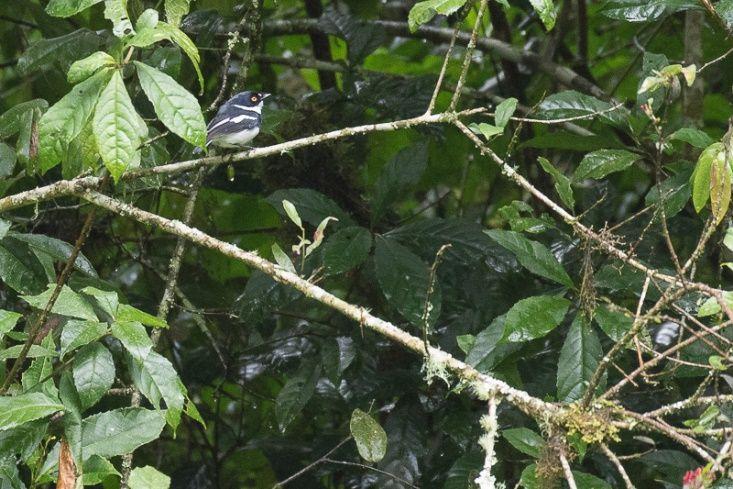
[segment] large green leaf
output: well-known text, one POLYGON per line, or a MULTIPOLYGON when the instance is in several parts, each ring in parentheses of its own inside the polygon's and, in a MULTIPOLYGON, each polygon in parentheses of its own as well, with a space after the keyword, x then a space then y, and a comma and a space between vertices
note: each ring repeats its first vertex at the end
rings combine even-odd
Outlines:
POLYGON ((129 479, 129 489, 169 489, 171 480, 170 478, 153 467, 149 466, 138 467, 132 470, 129 479))
POLYGON ((331 236, 327 238, 323 245, 322 250, 323 262, 328 273, 336 275, 344 273, 357 267, 367 259, 370 250, 372 246, 372 238, 371 234, 367 229, 357 226, 352 226, 340 230, 331 236))
POLYGON ((625 150, 602 149, 587 154, 583 159, 578 167, 575 171, 573 179, 576 183, 588 178, 595 179, 601 179, 612 173, 624 170, 640 159, 641 156, 625 150))
POLYGON ((73 366, 73 378, 83 410, 91 407, 97 403, 106 393, 113 383, 115 378, 115 367, 112 355, 106 347, 99 342, 94 342, 80 349, 74 357, 73 366))
POLYGON ((45 113, 39 123, 39 163, 41 171, 44 172, 55 166, 60 162, 66 147, 82 130, 94 111, 101 91, 110 78, 110 70, 104 70, 91 77, 75 86, 71 91, 45 113))
POLYGON ((165 424, 164 414, 158 411, 139 408, 122 408, 111 411, 103 412, 89 417, 83 420, 82 425, 83 455, 85 460, 95 455, 106 457, 112 457, 132 452, 140 446, 150 442, 158 438, 165 424))
POLYGON ((502 430, 501 435, 517 450, 534 458, 539 458, 540 454, 540 451, 546 444, 544 439, 529 428, 519 427, 521 428, 513 428, 502 430))
POLYGON ((491 372, 495 366, 510 354, 522 347, 518 344, 501 342, 505 329, 506 315, 501 315, 493 319, 490 325, 476 335, 466 357, 466 362, 482 372, 491 372))
POLYGON ((98 35, 87 29, 80 29, 59 37, 39 40, 30 46, 18 60, 17 68, 23 74, 28 74, 39 69, 44 69, 53 63, 60 64, 65 71, 71 62, 82 57, 86 56, 97 49, 100 43, 101 39, 98 35))
POLYGON ((352 65, 356 65, 362 62, 366 56, 367 56, 384 43, 386 37, 383 27, 375 23, 362 21, 351 15, 336 8, 327 8, 319 20, 319 23, 326 33, 337 36, 345 40, 348 46, 348 60, 352 65))
POLYGON ((26 460, 32 455, 34 451, 40 444, 45 434, 48 427, 48 421, 39 419, 35 421, 31 421, 11 429, 0 430, 0 452, 3 456, 14 455, 20 456, 21 460, 26 460))
POLYGON ((22 314, 15 312, 3 310, 0 310, 0 340, 2 340, 3 336, 14 328, 18 321, 22 316, 22 314))
MULTIPOLYGON (((587 116, 592 120, 597 118, 606 122, 617 123, 621 121, 625 109, 621 108, 610 112, 606 112, 612 107, 610 103, 598 99, 592 96, 571 90, 559 92, 547 97, 540 103, 539 108, 538 116, 544 119, 559 119, 572 117, 587 116), (604 114, 594 117, 590 117, 600 112, 605 112, 604 114)), ((572 136, 577 139, 577 135, 572 136)))
POLYGON ((117 321, 112 324, 111 331, 113 336, 120 340, 127 351, 135 358, 140 359, 144 359, 153 348, 153 344, 145 329, 141 323, 132 321, 117 321))
POLYGON ((48 281, 43 267, 38 258, 26 244, 18 241, 11 237, 7 237, 0 241, 0 279, 8 286, 14 290, 23 294, 30 294, 37 293, 44 289, 48 281))
POLYGON ((102 160, 114 179, 118 180, 127 169, 139 167, 140 163, 140 153, 139 148, 142 138, 146 133, 146 127, 144 123, 136 112, 125 87, 120 71, 115 71, 107 86, 101 92, 94 115, 93 124, 93 129, 102 160))
POLYGON ((386 433, 379 423, 372 418, 369 414, 356 408, 352 413, 350 424, 350 431, 356 443, 360 456, 368 462, 378 462, 385 456, 387 445, 387 437, 386 433))
POLYGON ((465 4, 467 0, 425 0, 415 4, 409 12, 408 21, 409 27, 412 32, 416 31, 419 26, 428 22, 436 15, 449 15, 459 10, 465 4))
POLYGON ((402 150, 385 165, 375 185, 372 201, 372 222, 378 222, 388 209, 390 205, 409 194, 408 191, 418 183, 426 168, 428 156, 427 143, 421 142, 417 144, 402 150))
POLYGON ((102 1, 103 0, 50 0, 45 10, 49 15, 57 17, 69 17, 78 13, 102 1))
POLYGON ((69 320, 65 324, 60 336, 60 353, 62 360, 67 353, 86 345, 104 336, 107 332, 107 328, 106 323, 101 323, 94 321, 69 320))
POLYGON ((682 210, 689 200, 691 195, 691 188, 690 181, 691 173, 689 167, 678 173, 668 178, 651 188, 645 198, 645 205, 660 205, 663 201, 664 205, 665 216, 668 220, 676 215, 682 210))
POLYGON ((548 248, 539 242, 527 239, 521 234, 513 231, 495 230, 489 230, 486 233, 499 244, 516 255, 518 261, 531 272, 569 287, 573 287, 572 280, 557 259, 548 248))
MULTIPOLYGON (((97 317, 91 305, 81 296, 75 292, 69 287, 64 285, 59 295, 52 308, 51 312, 65 316, 93 321, 97 321, 97 317)), ((21 297, 33 307, 42 310, 46 307, 53 292, 57 284, 49 284, 47 290, 40 294, 33 296, 23 296, 21 297)))
POLYGON ((135 384, 143 395, 157 408, 161 408, 161 400, 165 400, 166 412, 166 418, 170 426, 175 430, 179 423, 185 400, 186 390, 182 383, 171 362, 161 355, 153 351, 149 351, 143 358, 133 356, 130 365, 130 374, 135 384))
POLYGON ((564 204, 572 210, 575 204, 575 201, 569 178, 564 175, 561 171, 556 168, 545 158, 539 156, 538 160, 543 169, 549 174, 550 174, 554 181, 554 187, 564 204))
POLYGON ((281 431, 285 431, 287 427, 303 409, 314 393, 316 384, 321 375, 321 368, 320 363, 306 361, 302 363, 299 371, 287 381, 278 394, 275 403, 275 412, 278 424, 281 431))
MULTIPOLYGON (((585 393, 588 384, 599 364, 603 355, 600 342, 591 325, 584 319, 579 314, 570 326, 558 360, 557 389, 557 396, 560 401, 571 402, 581 399, 585 393)), ((602 388, 602 382, 597 387, 602 388)))
POLYGON ((11 176, 13 174, 17 158, 16 152, 11 147, 4 143, 0 142, 0 178, 11 176))
POLYGON ((168 23, 174 26, 179 26, 183 17, 188 14, 191 0, 165 0, 165 3, 164 7, 166 15, 166 19, 168 23))
POLYGON ((666 13, 671 13, 697 6, 698 2, 691 0, 611 0, 606 3, 601 11, 602 14, 613 19, 625 20, 629 22, 648 22, 656 20, 661 17, 666 13))
POLYGON ((711 174, 713 165, 720 165, 725 163, 725 148, 723 143, 717 142, 707 147, 700 155, 691 178, 693 203, 696 211, 699 213, 705 206, 710 197, 710 193, 712 184, 711 174))
MULTIPOLYGON (((40 234, 8 233, 8 235, 19 241, 25 242, 32 248, 47 254, 53 258, 61 262, 66 262, 70 257, 74 247, 70 244, 58 239, 48 236, 40 234)), ((92 264, 82 253, 79 253, 74 263, 74 268, 79 271, 91 277, 98 277, 97 273, 92 264)))
POLYGON ((59 411, 64 411, 64 406, 57 399, 53 399, 45 394, 38 392, 34 392, 10 397, 6 396, 0 397, 0 430, 7 430, 35 420, 47 417, 59 411))
POLYGON ((561 323, 570 305, 570 301, 561 297, 553 296, 533 296, 519 301, 508 311, 506 316, 504 337, 511 342, 523 342, 542 337, 546 335, 561 323))
POLYGON ((113 33, 118 37, 122 37, 135 33, 127 11, 127 0, 104 0, 105 4, 104 17, 113 23, 113 33))
POLYGON ((530 0, 530 3, 538 14, 546 29, 551 30, 555 24, 557 16, 557 12, 552 0, 530 0))
POLYGON ((441 307, 441 291, 439 285, 436 281, 433 293, 428 297, 428 290, 430 286, 430 269, 420 259, 408 249, 393 240, 380 237, 376 239, 375 255, 374 259, 376 276, 381 290, 388 302, 404 317, 414 325, 420 328, 424 328, 426 321, 428 326, 435 324, 440 313, 441 307), (424 317, 427 309, 427 318, 424 317))
POLYGON ((572 471, 575 482, 578 489, 612 489, 612 486, 604 480, 590 474, 585 473, 576 471, 572 471))
POLYGON ((0 115, 0 139, 4 139, 14 135, 19 132, 27 114, 37 109, 44 110, 48 107, 48 103, 42 99, 35 99, 15 105, 0 115))
POLYGON ((594 312, 594 319, 603 332, 607 335, 615 342, 619 341, 630 329, 633 323, 633 318, 626 315, 621 312, 614 311, 604 306, 599 306, 594 312))
POLYGON ((101 51, 98 51, 88 56, 87 57, 74 62, 69 69, 67 76, 68 82, 73 84, 78 83, 90 77, 100 69, 104 67, 112 67, 116 64, 114 58, 105 52, 101 51))
POLYGON ((157 116, 170 131, 197 147, 204 147, 206 142, 206 125, 198 102, 196 98, 169 76, 149 66, 139 62, 135 62, 142 89, 153 105, 157 116))

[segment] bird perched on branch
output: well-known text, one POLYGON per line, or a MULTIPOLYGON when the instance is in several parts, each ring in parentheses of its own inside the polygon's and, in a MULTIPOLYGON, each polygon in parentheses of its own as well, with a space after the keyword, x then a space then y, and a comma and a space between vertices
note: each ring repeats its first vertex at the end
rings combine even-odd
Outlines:
POLYGON ((207 146, 212 145, 225 148, 242 148, 259 134, 262 123, 261 113, 264 101, 271 94, 260 92, 246 91, 237 94, 222 105, 216 115, 207 126, 207 146))

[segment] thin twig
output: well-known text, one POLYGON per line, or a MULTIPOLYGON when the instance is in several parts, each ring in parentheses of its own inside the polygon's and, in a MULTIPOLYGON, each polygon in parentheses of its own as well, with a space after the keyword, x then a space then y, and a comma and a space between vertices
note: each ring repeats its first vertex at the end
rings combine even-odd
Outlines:
POLYGON ((624 482, 627 489, 635 489, 635 487, 631 481, 626 471, 618 457, 612 452, 606 444, 601 444, 601 449, 608 458, 616 468, 619 474, 624 482))
MULTIPOLYGON (((473 29, 464 57, 462 70, 457 83, 455 91, 452 98, 448 112, 455 112, 461 95, 461 91, 463 86, 472 60, 473 52, 476 46, 476 42, 479 30, 482 26, 483 16, 487 8, 488 0, 481 0, 473 29)), ((456 35, 452 37, 455 39, 456 35)))
POLYGON ((577 486, 569 464, 567 459, 564 454, 559 454, 559 456, 561 463, 564 475, 570 489, 577 489, 577 486))
POLYGON ((306 473, 314 468, 318 465, 325 462, 328 458, 331 455, 335 452, 346 443, 351 440, 351 435, 340 442, 326 453, 318 459, 292 475, 281 481, 273 485, 272 489, 277 489, 282 487, 306 473))

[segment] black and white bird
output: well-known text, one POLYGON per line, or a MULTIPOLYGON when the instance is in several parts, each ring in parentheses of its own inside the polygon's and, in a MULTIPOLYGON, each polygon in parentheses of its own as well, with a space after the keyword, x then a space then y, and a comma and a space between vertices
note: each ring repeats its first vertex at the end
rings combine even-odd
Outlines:
POLYGON ((212 145, 225 148, 242 148, 259 134, 262 122, 262 117, 261 113, 264 101, 271 94, 260 92, 246 91, 237 94, 222 105, 216 115, 207 126, 207 146, 212 145))

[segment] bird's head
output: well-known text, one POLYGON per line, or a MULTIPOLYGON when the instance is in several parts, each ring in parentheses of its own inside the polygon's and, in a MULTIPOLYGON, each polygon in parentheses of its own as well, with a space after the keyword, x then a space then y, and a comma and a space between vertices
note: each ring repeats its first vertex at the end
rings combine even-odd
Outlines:
POLYGON ((237 94, 230 99, 229 104, 235 105, 241 108, 253 109, 262 107, 264 99, 265 99, 271 95, 269 93, 250 91, 245 91, 237 94))

